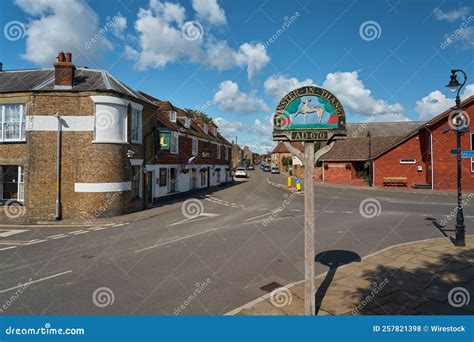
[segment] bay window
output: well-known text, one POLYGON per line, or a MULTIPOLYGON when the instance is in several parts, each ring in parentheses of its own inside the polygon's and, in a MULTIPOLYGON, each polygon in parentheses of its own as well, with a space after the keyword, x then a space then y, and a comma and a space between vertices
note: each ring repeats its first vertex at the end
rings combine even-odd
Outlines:
POLYGON ((0 137, 0 141, 4 142, 15 141, 24 141, 26 136, 25 133, 25 124, 26 120, 25 109, 25 104, 6 104, 4 105, 0 105, 1 118, 0 137))

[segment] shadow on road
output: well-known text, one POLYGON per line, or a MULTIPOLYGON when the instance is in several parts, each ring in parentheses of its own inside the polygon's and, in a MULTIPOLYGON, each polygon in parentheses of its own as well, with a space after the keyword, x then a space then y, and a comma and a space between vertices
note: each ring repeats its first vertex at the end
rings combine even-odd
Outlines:
POLYGON ((361 262, 361 257, 356 253, 351 251, 343 250, 331 250, 320 253, 315 257, 315 261, 330 268, 324 280, 321 284, 316 292, 315 296, 316 314, 317 315, 320 309, 325 295, 334 277, 338 267, 349 264, 355 262, 361 262))

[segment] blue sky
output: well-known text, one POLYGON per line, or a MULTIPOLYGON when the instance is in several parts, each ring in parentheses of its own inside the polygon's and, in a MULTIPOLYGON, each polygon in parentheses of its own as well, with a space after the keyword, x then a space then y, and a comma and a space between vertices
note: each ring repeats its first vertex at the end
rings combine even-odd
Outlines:
MULTIPOLYGON (((427 120, 452 105, 452 94, 444 90, 451 68, 461 68, 473 77, 474 6, 465 1, 391 0, 384 1, 340 0, 332 1, 300 0, 183 0, 179 1, 141 0, 33 0, 3 0, 0 22, 4 34, 0 36, 0 57, 5 69, 51 67, 59 50, 72 51, 74 64, 108 71, 133 88, 141 90, 185 108, 201 109, 214 118, 225 136, 230 140, 237 134, 239 143, 250 145, 256 151, 263 152, 272 147, 270 118, 279 98, 292 88, 307 84, 322 86, 333 92, 345 106, 348 122, 416 120, 427 120)), ((474 85, 467 84, 464 96, 474 95, 474 85)))

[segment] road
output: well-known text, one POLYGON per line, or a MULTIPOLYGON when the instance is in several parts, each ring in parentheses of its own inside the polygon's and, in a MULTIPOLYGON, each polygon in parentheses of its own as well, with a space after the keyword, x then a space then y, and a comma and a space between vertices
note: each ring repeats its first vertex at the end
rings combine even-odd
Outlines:
MULTIPOLYGON (((292 193, 278 185, 286 183, 284 175, 273 175, 258 170, 250 172, 250 178, 236 181, 235 185, 204 195, 192 202, 201 214, 196 217, 185 217, 181 203, 174 204, 170 210, 156 217, 128 224, 100 227, 62 227, 0 230, 0 314, 51 315, 96 315, 109 314, 126 315, 223 314, 266 293, 261 287, 273 282, 283 285, 303 279, 303 195, 292 193)), ((316 251, 341 250, 352 251, 362 257, 386 247, 400 243, 443 236, 442 229, 436 228, 437 222, 454 210, 455 194, 425 194, 319 185, 315 189, 316 211, 316 251), (361 201, 367 204, 366 210, 360 210, 361 201)), ((467 230, 472 233, 474 207, 469 204, 465 209, 467 230)), ((316 263, 316 274, 327 271, 327 267, 316 263)), ((454 220, 449 220, 446 229, 454 228, 454 220)))

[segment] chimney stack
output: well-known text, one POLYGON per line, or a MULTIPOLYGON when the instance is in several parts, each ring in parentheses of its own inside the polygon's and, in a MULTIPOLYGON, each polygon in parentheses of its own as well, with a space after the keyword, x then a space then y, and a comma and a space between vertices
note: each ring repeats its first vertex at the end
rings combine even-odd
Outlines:
POLYGON ((74 82, 75 71, 76 67, 72 63, 72 54, 69 52, 65 53, 61 51, 58 55, 56 63, 54 64, 55 72, 55 89, 72 89, 74 82))

